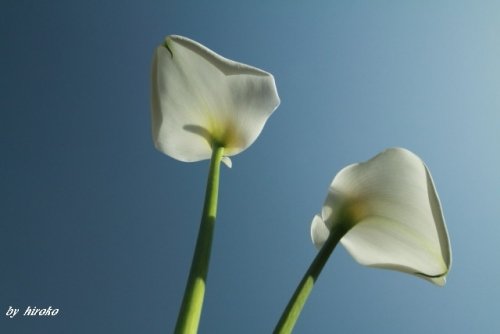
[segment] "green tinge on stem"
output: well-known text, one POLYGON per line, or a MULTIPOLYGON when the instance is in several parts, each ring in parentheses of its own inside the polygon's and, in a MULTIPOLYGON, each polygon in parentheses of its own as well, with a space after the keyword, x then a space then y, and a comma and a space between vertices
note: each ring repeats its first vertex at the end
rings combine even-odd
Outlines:
POLYGON ((220 165, 223 155, 224 147, 214 147, 211 160, 205 196, 205 201, 197 240, 188 280, 185 291, 175 330, 176 334, 189 334, 197 332, 202 309, 210 257, 211 247, 217 210, 218 190, 219 185, 220 165))
POLYGON ((331 232, 329 237, 314 259, 295 291, 283 313, 273 333, 276 334, 286 334, 291 333, 300 314, 306 301, 310 294, 314 285, 320 274, 325 264, 338 243, 348 230, 339 225, 340 228, 331 232))

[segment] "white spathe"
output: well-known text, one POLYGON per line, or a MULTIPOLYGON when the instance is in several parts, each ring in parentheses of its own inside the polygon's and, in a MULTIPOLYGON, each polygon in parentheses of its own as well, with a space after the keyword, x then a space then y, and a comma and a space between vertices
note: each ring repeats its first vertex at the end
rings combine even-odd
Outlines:
POLYGON ((439 200, 429 170, 420 158, 410 151, 400 148, 390 148, 366 162, 351 165, 341 170, 335 177, 330 186, 321 214, 314 217, 311 227, 311 236, 316 247, 321 248, 327 239, 331 230, 339 227, 350 229, 340 241, 359 264, 375 267, 396 270, 416 275, 441 286, 445 284, 445 278, 451 266, 451 250, 446 227, 439 200))
POLYGON ((200 44, 183 36, 167 36, 164 44, 157 48, 153 58, 152 73, 152 125, 153 139, 157 149, 178 160, 188 162, 210 159, 214 145, 224 147, 224 163, 231 165, 228 157, 239 153, 249 147, 259 135, 269 117, 280 103, 273 76, 269 73, 253 67, 224 58, 200 44))

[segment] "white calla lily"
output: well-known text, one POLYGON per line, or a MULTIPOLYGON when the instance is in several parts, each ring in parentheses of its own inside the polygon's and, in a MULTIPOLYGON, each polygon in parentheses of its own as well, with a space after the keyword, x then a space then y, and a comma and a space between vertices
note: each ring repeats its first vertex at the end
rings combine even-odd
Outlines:
POLYGON ((172 35, 167 37, 164 44, 157 48, 153 58, 152 75, 152 121, 153 139, 157 149, 178 160, 189 162, 210 159, 214 146, 224 147, 223 162, 230 166, 229 157, 239 153, 249 147, 256 139, 262 130, 268 118, 280 103, 273 76, 269 73, 253 67, 224 58, 200 44, 185 37, 172 35))
POLYGON ((280 103, 273 76, 262 70, 226 59, 198 43, 187 38, 173 35, 167 37, 164 43, 156 49, 153 59, 152 72, 152 126, 153 140, 157 149, 178 160, 192 162, 207 159, 211 160, 200 227, 192 261, 191 267, 174 333, 197 333, 204 297, 217 210, 220 165, 221 161, 231 168, 232 163, 229 157, 239 153, 249 147, 259 135, 267 120, 280 103))
POLYGON ((420 158, 408 150, 400 148, 393 148, 385 151, 366 162, 348 166, 338 173, 331 184, 321 214, 314 217, 311 227, 312 240, 317 247, 321 248, 332 230, 340 228, 349 229, 340 241, 357 262, 367 266, 391 269, 416 275, 442 286, 451 264, 451 251, 447 231, 440 204, 429 170, 420 158))

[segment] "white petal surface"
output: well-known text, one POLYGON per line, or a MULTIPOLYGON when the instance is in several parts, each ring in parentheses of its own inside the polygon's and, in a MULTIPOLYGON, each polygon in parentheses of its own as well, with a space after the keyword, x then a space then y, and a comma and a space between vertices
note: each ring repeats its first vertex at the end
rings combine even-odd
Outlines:
POLYGON ((251 145, 259 135, 265 123, 280 102, 272 75, 256 68, 229 60, 217 54, 196 42, 180 36, 168 36, 164 45, 157 48, 153 59, 152 80, 152 119, 153 137, 156 147, 161 151, 181 161, 196 161, 210 158, 213 144, 224 145, 225 155, 230 156, 237 154, 251 145))
POLYGON ((330 233, 328 228, 323 220, 319 215, 315 215, 312 222, 311 227, 311 237, 314 243, 318 250, 322 247, 328 238, 330 233))
POLYGON ((369 266, 392 269, 418 275, 440 285, 444 284, 444 277, 451 266, 451 253, 446 228, 439 201, 431 176, 426 166, 416 155, 405 149, 396 148, 386 150, 369 161, 344 168, 333 181, 321 215, 329 229, 347 221, 354 226, 341 241, 348 251, 359 263, 369 266))

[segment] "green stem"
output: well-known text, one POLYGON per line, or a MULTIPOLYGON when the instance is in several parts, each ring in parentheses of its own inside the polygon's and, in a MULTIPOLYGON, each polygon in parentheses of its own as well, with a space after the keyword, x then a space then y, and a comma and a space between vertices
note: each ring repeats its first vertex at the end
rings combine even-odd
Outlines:
POLYGON ((224 147, 214 147, 211 159, 210 168, 207 183, 203 212, 194 254, 181 308, 179 314, 175 330, 175 334, 186 334, 197 333, 203 302, 210 257, 210 253, 217 210, 218 189, 219 185, 220 163, 223 156, 224 147))
POLYGON ((300 282, 284 311, 273 333, 276 334, 286 334, 291 333, 300 314, 306 301, 310 294, 314 285, 320 274, 325 264, 336 246, 340 240, 348 230, 340 226, 337 230, 331 231, 329 237, 321 249, 318 253, 300 282))

